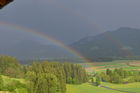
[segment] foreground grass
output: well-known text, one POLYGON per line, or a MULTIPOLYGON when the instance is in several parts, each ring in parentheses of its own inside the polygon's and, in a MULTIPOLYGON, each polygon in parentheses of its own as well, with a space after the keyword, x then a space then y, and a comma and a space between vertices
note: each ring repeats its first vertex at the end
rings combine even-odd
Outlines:
POLYGON ((94 86, 87 83, 79 85, 67 85, 67 92, 65 93, 121 93, 123 92, 114 91, 116 90, 111 90, 99 87, 94 86))

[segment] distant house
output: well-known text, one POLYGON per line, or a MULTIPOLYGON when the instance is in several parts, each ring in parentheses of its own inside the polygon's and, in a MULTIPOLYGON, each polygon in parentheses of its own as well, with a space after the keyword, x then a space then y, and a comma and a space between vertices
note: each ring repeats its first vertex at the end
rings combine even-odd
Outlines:
POLYGON ((0 9, 7 5, 8 4, 14 0, 0 0, 0 9))

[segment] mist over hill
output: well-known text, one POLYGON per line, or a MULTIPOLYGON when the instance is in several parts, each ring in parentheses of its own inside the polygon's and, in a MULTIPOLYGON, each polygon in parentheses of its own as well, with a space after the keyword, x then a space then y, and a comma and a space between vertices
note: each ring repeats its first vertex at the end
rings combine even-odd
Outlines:
POLYGON ((100 58, 133 58, 140 57, 140 29, 130 28, 126 27, 122 27, 114 31, 108 31, 103 33, 96 36, 92 36, 84 38, 72 44, 72 48, 73 47, 79 51, 82 55, 87 57, 88 58, 93 60, 98 58, 102 59, 100 58))

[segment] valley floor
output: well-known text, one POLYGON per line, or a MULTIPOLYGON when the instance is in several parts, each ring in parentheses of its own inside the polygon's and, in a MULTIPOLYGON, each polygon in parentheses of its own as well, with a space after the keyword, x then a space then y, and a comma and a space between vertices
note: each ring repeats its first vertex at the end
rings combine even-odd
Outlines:
POLYGON ((136 93, 140 93, 140 83, 138 82, 136 83, 122 84, 116 84, 106 83, 102 83, 102 85, 107 86, 114 89, 118 89, 122 90, 136 93))
POLYGON ((67 93, 124 93, 122 92, 117 91, 113 90, 110 90, 105 88, 99 87, 94 86, 87 83, 79 85, 67 85, 67 93))
POLYGON ((97 87, 89 84, 90 83, 84 83, 86 84, 76 85, 67 85, 67 93, 140 93, 140 83, 136 83, 124 84, 116 84, 106 83, 102 83, 103 86, 107 86, 108 87, 113 89, 111 89, 109 89, 101 87, 97 87), (117 90, 128 91, 129 92, 124 92, 116 91, 117 90), (114 89, 117 89, 115 90, 111 90, 114 89))

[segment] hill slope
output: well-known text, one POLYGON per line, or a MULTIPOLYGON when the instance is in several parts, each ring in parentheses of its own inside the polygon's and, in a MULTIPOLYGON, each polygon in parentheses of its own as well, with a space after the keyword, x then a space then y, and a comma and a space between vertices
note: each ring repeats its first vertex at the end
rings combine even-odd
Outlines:
POLYGON ((121 28, 114 31, 110 31, 100 34, 96 36, 92 36, 84 38, 79 41, 72 44, 72 48, 73 47, 83 54, 83 56, 86 56, 88 58, 93 59, 91 60, 98 58, 128 58, 132 57, 131 58, 140 56, 140 42, 139 44, 140 36, 140 29, 126 28, 121 28))

